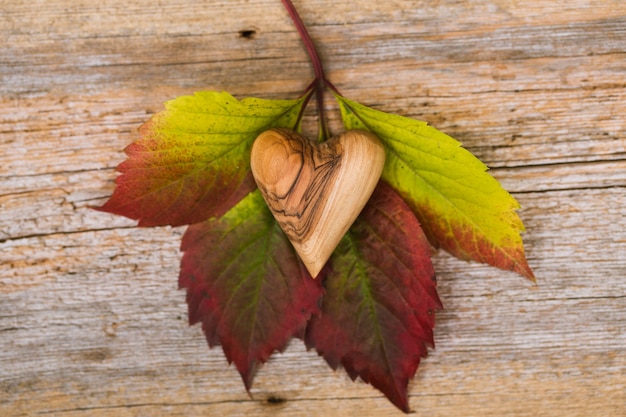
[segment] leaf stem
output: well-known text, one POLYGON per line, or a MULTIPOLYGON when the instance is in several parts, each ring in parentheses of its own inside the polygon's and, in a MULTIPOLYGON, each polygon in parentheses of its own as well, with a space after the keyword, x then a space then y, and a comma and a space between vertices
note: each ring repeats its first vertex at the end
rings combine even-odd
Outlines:
POLYGON ((319 120, 318 140, 323 141, 329 138, 330 134, 327 121, 325 116, 324 103, 324 88, 328 86, 337 92, 336 88, 326 79, 323 66, 315 45, 310 35, 291 0, 281 0, 284 6, 292 20, 304 44, 314 69, 315 79, 309 88, 313 88, 315 91, 319 120))

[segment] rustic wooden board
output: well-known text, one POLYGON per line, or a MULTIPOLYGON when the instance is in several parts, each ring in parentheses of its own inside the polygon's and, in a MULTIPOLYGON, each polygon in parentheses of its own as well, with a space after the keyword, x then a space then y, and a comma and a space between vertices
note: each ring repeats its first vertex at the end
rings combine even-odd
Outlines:
MULTIPOLYGON (((113 190, 114 168, 124 157, 122 149, 136 137, 136 128, 169 99, 198 90, 226 90, 239 97, 295 98, 310 81, 313 73, 291 23, 278 0, 188 1, 109 0, 101 2, 8 0, 0 5, 0 342, 0 415, 5 416, 369 416, 401 415, 376 391, 362 383, 353 384, 343 372, 332 372, 317 355, 296 342, 262 369, 249 397, 235 369, 227 365, 219 349, 209 350, 198 327, 187 327, 184 294, 176 289, 181 228, 136 229, 131 221, 88 209, 103 202, 113 190)), ((521 202, 528 256, 540 284, 533 286, 513 274, 437 254, 435 261, 445 310, 438 315, 435 350, 424 362, 411 386, 411 406, 419 416, 626 416, 626 4, 621 0, 455 1, 362 1, 295 0, 319 47, 332 82, 348 97, 380 109, 428 121, 463 142, 521 202)))

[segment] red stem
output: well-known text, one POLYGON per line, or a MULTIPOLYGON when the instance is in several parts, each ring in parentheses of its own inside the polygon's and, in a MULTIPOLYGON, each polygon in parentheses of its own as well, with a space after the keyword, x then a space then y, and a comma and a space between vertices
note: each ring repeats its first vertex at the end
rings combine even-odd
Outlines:
POLYGON ((315 91, 319 120, 319 128, 318 139, 321 141, 326 140, 330 135, 324 111, 324 86, 331 85, 326 79, 322 63, 314 43, 309 34, 304 24, 291 0, 281 0, 291 18, 304 44, 314 69, 315 79, 312 85, 315 91))

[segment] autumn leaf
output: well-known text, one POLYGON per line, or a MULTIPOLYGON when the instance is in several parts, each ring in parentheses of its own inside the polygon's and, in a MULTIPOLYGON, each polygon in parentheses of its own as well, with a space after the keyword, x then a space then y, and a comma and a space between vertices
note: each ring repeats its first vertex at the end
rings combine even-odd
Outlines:
POLYGON ((196 223, 223 214, 256 187, 249 170, 249 158, 251 145, 258 134, 272 127, 297 128, 306 95, 297 100, 267 100, 255 98, 247 98, 240 101, 225 92, 201 92, 191 96, 182 96, 166 103, 166 109, 155 115, 139 129, 140 138, 125 149, 128 159, 117 166, 121 174, 116 180, 117 186, 112 196, 99 210, 122 215, 139 221, 139 226, 179 225, 196 223))
POLYGON ((408 413, 407 384, 416 372, 421 357, 427 356, 427 345, 433 346, 434 310, 442 308, 437 294, 434 271, 430 259, 431 249, 413 213, 399 195, 388 185, 381 181, 362 212, 331 258, 331 270, 326 278, 321 316, 311 318, 305 339, 308 347, 316 349, 334 370, 341 364, 353 380, 358 377, 380 390, 399 408, 408 413))
POLYGON ((516 272, 533 281, 534 276, 526 260, 520 232, 524 230, 523 223, 515 211, 519 206, 516 200, 486 171, 487 167, 467 150, 461 147, 461 143, 421 121, 381 112, 337 95, 346 129, 366 129, 377 135, 387 148, 387 156, 382 178, 398 191, 415 212, 431 243, 462 259, 473 260, 516 272))
POLYGON ((259 192, 255 190, 220 219, 212 219, 189 227, 183 237, 182 248, 184 252, 179 279, 179 287, 186 288, 190 324, 201 322, 209 346, 221 345, 229 362, 234 362, 246 386, 249 391, 258 366, 267 360, 274 351, 282 351, 293 336, 302 336, 309 317, 319 311, 318 302, 322 294, 321 283, 309 275, 267 208, 259 192))

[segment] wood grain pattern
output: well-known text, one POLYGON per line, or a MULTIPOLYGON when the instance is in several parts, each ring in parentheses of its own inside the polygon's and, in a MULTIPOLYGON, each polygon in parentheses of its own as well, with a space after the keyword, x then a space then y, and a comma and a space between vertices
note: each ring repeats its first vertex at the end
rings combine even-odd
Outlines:
MULTIPOLYGON (((171 98, 201 90, 226 90, 238 97, 297 98, 312 80, 312 69, 291 22, 278 0, 190 1, 109 0, 101 2, 11 0, 0 2, 0 339, 0 415, 73 417, 316 416, 401 416, 382 395, 363 383, 352 383, 343 371, 332 372, 317 355, 295 341, 259 372, 250 395, 219 349, 209 350, 199 327, 187 327, 184 293, 176 289, 183 228, 135 229, 133 221, 89 210, 88 205, 100 205, 113 191, 114 167, 125 158, 122 149, 137 137, 136 129, 171 98), (254 31, 254 36, 242 37, 239 31, 254 31)), ((434 260, 444 310, 437 314, 436 349, 422 362, 410 389, 410 404, 416 416, 517 417, 625 417, 626 393, 626 3, 622 0, 457 1, 294 0, 325 61, 327 76, 345 96, 377 109, 426 121, 460 141, 491 168, 491 173, 521 202, 528 259, 539 281, 535 287, 514 274, 437 253, 434 260)), ((317 125, 309 112, 302 126, 312 138, 317 125)), ((339 117, 329 98, 327 111, 337 122, 339 117)))
POLYGON ((251 166, 254 178, 265 200, 278 223, 289 239, 312 276, 317 276, 340 241, 361 211, 374 190, 384 166, 385 150, 377 137, 369 132, 356 130, 348 131, 320 143, 316 143, 291 130, 276 128, 264 132, 255 140, 251 152, 251 166))

